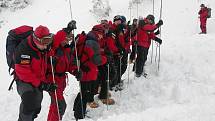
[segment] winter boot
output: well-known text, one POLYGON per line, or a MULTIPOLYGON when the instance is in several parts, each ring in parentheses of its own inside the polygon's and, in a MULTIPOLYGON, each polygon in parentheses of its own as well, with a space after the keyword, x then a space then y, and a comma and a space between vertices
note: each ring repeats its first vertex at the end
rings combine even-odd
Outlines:
POLYGON ((89 103, 88 102, 88 106, 91 108, 98 108, 99 106, 99 104, 94 101, 89 103))
POLYGON ((110 98, 112 96, 110 92, 108 92, 108 97, 110 98))
POLYGON ((101 99, 102 103, 108 105, 114 105, 115 103, 114 99, 108 98, 110 99, 101 99))
POLYGON ((139 77, 141 76, 141 74, 137 74, 134 76, 139 77))

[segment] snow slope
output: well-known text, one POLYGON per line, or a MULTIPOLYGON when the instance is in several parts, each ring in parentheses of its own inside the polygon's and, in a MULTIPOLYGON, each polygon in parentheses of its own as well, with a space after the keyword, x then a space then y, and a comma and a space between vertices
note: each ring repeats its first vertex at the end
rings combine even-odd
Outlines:
MULTIPOLYGON (((215 69, 214 56, 215 50, 214 46, 215 42, 215 18, 208 19, 208 35, 198 35, 199 30, 198 16, 197 14, 201 1, 215 9, 215 1, 203 0, 190 1, 184 0, 165 0, 163 3, 163 9, 162 18, 164 22, 162 29, 162 35, 163 43, 161 46, 161 60, 159 73, 157 70, 157 63, 153 60, 151 65, 150 61, 151 50, 146 65, 146 70, 149 75, 149 79, 143 78, 134 78, 134 74, 131 71, 132 65, 129 66, 130 72, 129 71, 130 80, 127 79, 127 71, 124 76, 126 88, 120 93, 113 92, 113 98, 117 101, 116 105, 107 107, 99 102, 100 107, 94 110, 90 109, 88 115, 93 118, 84 120, 89 121, 93 120, 102 121, 215 121, 215 74, 214 76, 215 69)), ((5 42, 8 31, 12 28, 25 24, 35 26, 42 24, 48 26, 53 33, 66 26, 67 22, 71 19, 68 0, 34 0, 31 6, 15 12, 5 11, 0 14, 0 21, 2 21, 0 30, 2 43, 0 49, 1 56, 0 67, 1 90, 0 93, 0 119, 4 121, 12 121, 17 120, 20 100, 15 87, 13 91, 8 92, 7 89, 11 79, 7 71, 7 67, 5 57, 5 42)), ((76 33, 80 32, 83 30, 88 31, 97 21, 89 11, 92 5, 91 1, 83 0, 78 1, 72 0, 72 4, 73 18, 77 20, 78 29, 76 33)), ((70 121, 73 117, 72 107, 74 99, 78 91, 78 84, 71 75, 70 81, 65 94, 68 106, 63 121, 70 121)), ((109 0, 112 11, 109 19, 112 19, 114 15, 119 14, 127 15, 129 19, 129 0, 109 0)), ((132 9, 132 17, 136 17, 141 15, 145 16, 149 13, 152 13, 152 4, 150 0, 146 0, 138 6, 138 16, 135 4, 132 9)), ((48 108, 50 101, 47 93, 44 93, 44 98, 42 106, 42 110, 36 121, 45 121, 47 117, 48 108)), ((155 11, 156 21, 159 17, 160 5, 160 1, 155 0, 155 11)), ((156 46, 154 46, 154 58, 156 46)))

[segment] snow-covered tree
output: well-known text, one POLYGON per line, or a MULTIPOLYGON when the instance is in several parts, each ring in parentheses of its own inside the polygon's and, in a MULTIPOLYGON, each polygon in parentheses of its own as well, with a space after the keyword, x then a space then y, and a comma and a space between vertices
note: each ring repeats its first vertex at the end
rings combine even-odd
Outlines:
POLYGON ((103 19, 108 17, 111 11, 111 8, 108 1, 106 0, 94 0, 92 1, 93 3, 93 8, 89 11, 98 19, 103 19))
POLYGON ((21 9, 27 7, 30 3, 31 0, 0 0, 0 12, 4 9, 10 8, 9 9, 13 11, 14 11, 18 9, 21 9))

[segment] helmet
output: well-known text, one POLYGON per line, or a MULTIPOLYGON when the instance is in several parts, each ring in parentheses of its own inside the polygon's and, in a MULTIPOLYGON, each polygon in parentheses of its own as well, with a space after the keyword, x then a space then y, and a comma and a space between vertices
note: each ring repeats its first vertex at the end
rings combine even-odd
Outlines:
POLYGON ((155 22, 155 17, 153 15, 149 14, 146 18, 149 20, 151 24, 154 24, 155 22))
POLYGON ((72 20, 68 23, 67 28, 70 28, 72 30, 77 29, 76 25, 76 21, 74 20, 72 20))
POLYGON ((205 7, 205 5, 203 4, 201 4, 200 7, 205 7))
POLYGON ((133 21, 133 23, 138 21, 138 19, 134 18, 133 21))
POLYGON ((113 22, 114 22, 118 20, 122 20, 121 16, 120 15, 116 15, 115 17, 114 15, 113 22))
POLYGON ((122 23, 126 22, 126 17, 122 15, 121 18, 122 23))

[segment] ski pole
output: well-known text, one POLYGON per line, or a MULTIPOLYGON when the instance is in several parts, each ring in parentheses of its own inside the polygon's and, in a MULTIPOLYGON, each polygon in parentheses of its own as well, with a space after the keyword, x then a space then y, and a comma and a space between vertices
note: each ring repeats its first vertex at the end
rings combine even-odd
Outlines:
MULTIPOLYGON (((128 74, 128 86, 130 84, 129 72, 130 72, 130 63, 129 63, 129 58, 128 58, 127 63, 128 63, 128 70, 127 70, 127 74, 128 74)), ((130 32, 129 32, 129 39, 130 39, 130 41, 129 42, 131 42, 131 29, 133 28, 130 26, 130 30, 129 30, 130 32)), ((130 21, 131 21, 131 6, 129 7, 129 10, 130 10, 130 21)), ((130 49, 130 46, 129 46, 129 49, 130 49)), ((130 55, 129 53, 128 55, 130 55)), ((128 57, 130 57, 128 56, 128 57)))
MULTIPOLYGON (((110 67, 109 62, 107 66, 108 66, 108 72, 107 85, 107 100, 110 100, 109 99, 109 94, 108 96, 109 93, 109 89, 110 91, 109 87, 109 83, 110 79, 109 81, 110 77, 110 67)), ((107 104, 107 111, 108 109, 108 105, 110 104, 107 104)), ((109 101, 107 101, 107 102, 108 102, 109 101)))
POLYGON ((69 0, 70 9, 71 19, 73 19, 72 10, 71 4, 71 0, 69 0))
MULTIPOLYGON (((59 107, 57 95, 57 91, 55 89, 54 94, 55 94, 55 98, 57 109, 58 117, 59 121, 63 121, 61 119, 60 111, 59 113, 59 107)), ((56 84, 54 72, 53 62, 53 58, 54 57, 50 56, 50 60, 51 64, 52 75, 53 83, 56 84)))
MULTIPOLYGON (((152 45, 151 56, 151 63, 152 65, 153 56, 153 52, 154 48, 152 47, 154 46, 153 43, 155 42, 152 41, 151 47, 152 45)), ((154 0, 153 1, 153 7, 152 5, 153 9, 153 16, 154 14, 154 0)))
MULTIPOLYGON (((160 45, 158 46, 159 48, 159 52, 158 65, 158 70, 159 72, 160 64, 160 54, 161 52, 160 45)), ((162 10, 163 4, 162 0, 161 1, 160 14, 160 19, 161 21, 162 14, 162 10)), ((160 39, 161 37, 161 27, 159 28, 160 30, 160 39)))
MULTIPOLYGON (((120 70, 119 75, 120 79, 119 82, 120 80, 119 84, 119 90, 121 90, 120 88, 123 88, 121 87, 122 85, 121 86, 122 82, 121 75, 121 71, 122 61, 121 63, 122 59, 123 56, 120 56, 120 70)), ((121 91, 120 92, 120 98, 121 96, 121 91)))
MULTIPOLYGON (((80 70, 80 62, 78 58, 77 48, 76 43, 78 39, 79 38, 77 38, 74 43, 75 43, 75 50, 76 62, 78 70, 79 73, 80 70)), ((84 114, 83 103, 83 98, 81 88, 81 84, 80 80, 78 80, 79 82, 79 89, 80 93, 81 103, 82 115, 84 118, 84 114)), ((72 9, 71 4, 71 0, 69 0, 70 12, 71 18, 73 21, 72 9)), ((74 30, 72 31, 73 33, 74 36, 74 30)))
MULTIPOLYGON (((135 69, 134 73, 136 74, 137 66, 137 56, 138 56, 137 52, 138 54, 137 49, 137 44, 135 44, 135 56, 134 69, 135 69)), ((135 80, 135 76, 136 76, 135 74, 134 78, 135 80)))
MULTIPOLYGON (((78 70, 79 73, 80 70, 80 62, 78 58, 77 46, 77 42, 79 38, 77 38, 74 43, 75 43, 75 50, 76 62, 78 70)), ((79 89, 80 95, 81 101, 80 99, 81 103, 82 115, 84 118, 84 114, 83 103, 83 97, 81 89, 81 80, 77 80, 79 81, 79 89)), ((73 32, 74 34, 74 29, 73 32)))

